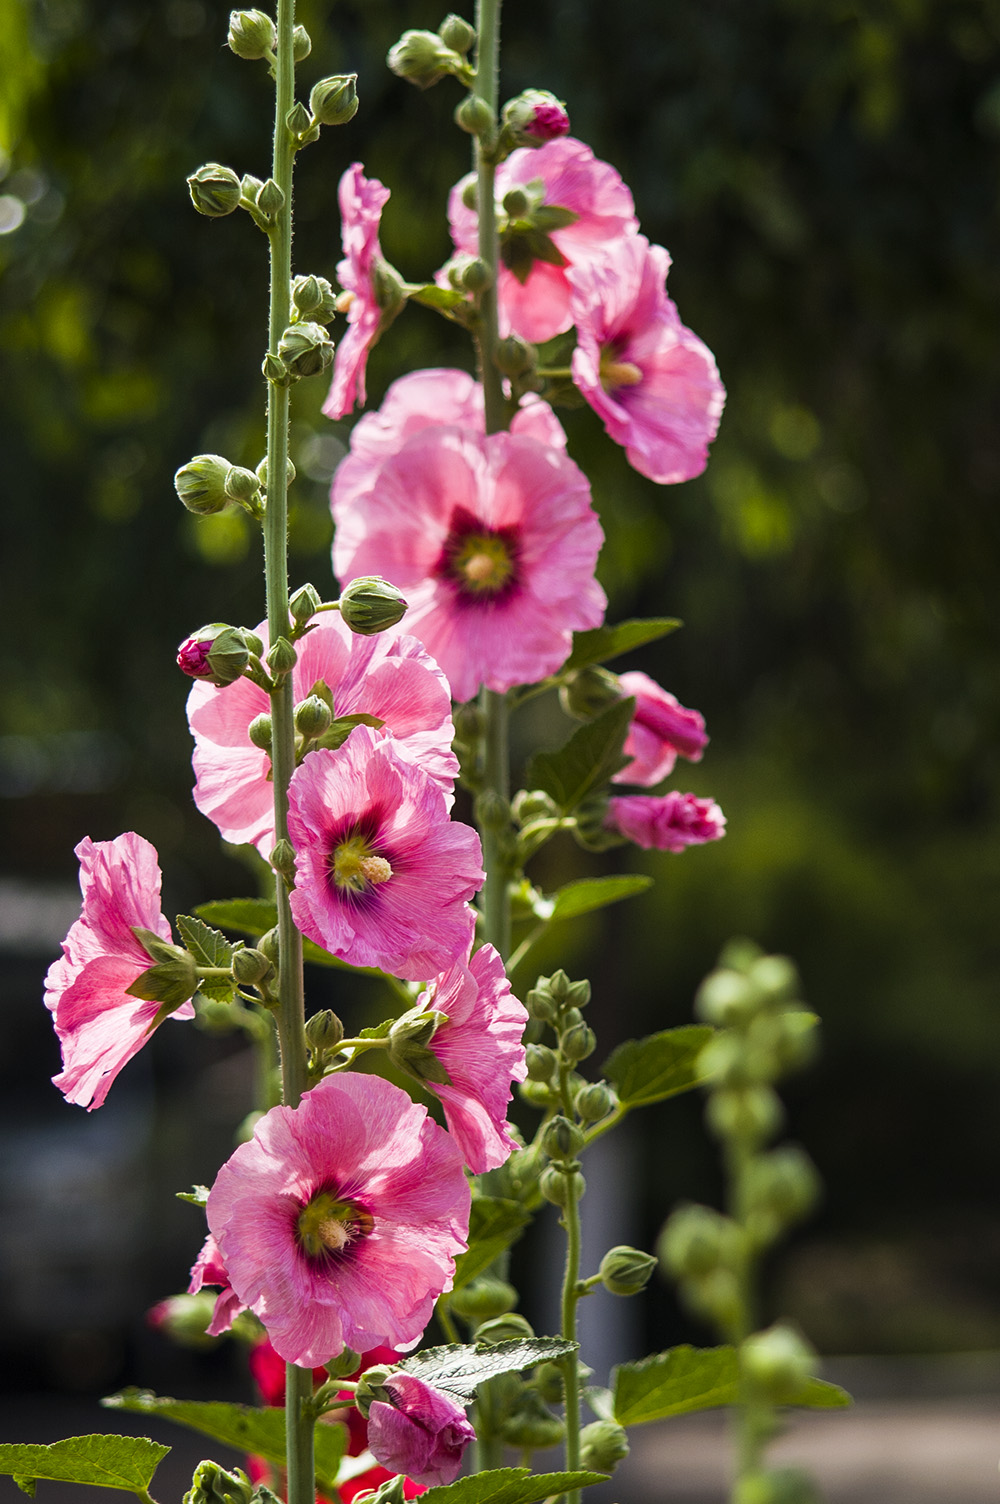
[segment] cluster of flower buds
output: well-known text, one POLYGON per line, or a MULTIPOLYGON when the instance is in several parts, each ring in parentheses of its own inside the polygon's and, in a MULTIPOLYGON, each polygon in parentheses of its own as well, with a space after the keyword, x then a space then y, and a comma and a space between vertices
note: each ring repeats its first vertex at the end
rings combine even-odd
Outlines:
POLYGON ((407 30, 387 54, 387 64, 391 71, 422 89, 428 88, 450 74, 471 87, 475 75, 466 57, 476 38, 475 28, 461 17, 450 13, 441 24, 437 33, 421 30, 407 30))
POLYGON ((177 470, 174 477, 174 486, 178 497, 186 509, 196 515, 211 515, 221 511, 231 502, 239 504, 252 515, 260 517, 262 510, 262 483, 259 475, 253 471, 233 464, 222 456, 213 454, 202 454, 195 457, 177 470))

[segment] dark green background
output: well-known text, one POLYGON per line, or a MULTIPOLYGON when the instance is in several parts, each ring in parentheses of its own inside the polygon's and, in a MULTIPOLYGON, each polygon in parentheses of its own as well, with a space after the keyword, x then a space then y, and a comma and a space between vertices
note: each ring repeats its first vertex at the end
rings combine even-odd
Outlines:
MULTIPOLYGON (((781 1263, 773 1296, 827 1350, 945 1350, 999 1345, 1000 1080, 997 586, 1000 5, 982 0, 634 0, 615 14, 593 0, 508 1, 501 95, 533 83, 566 98, 575 131, 630 182, 644 233, 672 251, 671 290, 683 318, 715 350, 730 399, 705 477, 662 489, 633 473, 588 409, 565 414, 572 453, 588 470, 608 537, 600 568, 612 616, 677 613, 686 629, 633 660, 705 715, 713 739, 701 766, 682 765, 673 784, 718 797, 730 820, 725 842, 680 856, 614 853, 608 866, 656 873, 655 892, 565 932, 567 968, 593 977, 603 1040, 688 1020, 693 989, 730 933, 794 954, 825 1033, 823 1061, 790 1089, 792 1127, 814 1154, 828 1187, 825 1208, 781 1263)), ((267 176, 271 99, 265 68, 236 60, 223 45, 228 7, 194 0, 0 0, 0 141, 11 157, 0 191, 28 201, 24 225, 0 239, 3 680, 0 696, 1 875, 36 885, 75 881, 74 842, 137 828, 159 847, 171 912, 255 883, 194 809, 176 642, 208 618, 254 624, 263 613, 259 546, 240 516, 196 522, 176 504, 170 476, 191 454, 209 449, 251 466, 262 453, 265 242, 244 215, 209 223, 190 209, 183 178, 206 158, 267 176)), ((296 269, 332 276, 340 252, 335 183, 353 159, 392 188, 381 244, 405 276, 428 276, 449 252, 443 194, 468 165, 468 142, 449 121, 460 93, 449 83, 422 95, 387 74, 381 59, 404 26, 438 25, 440 11, 423 3, 303 3, 298 14, 315 38, 302 89, 327 71, 358 71, 361 108, 353 124, 305 151, 298 166, 296 269)), ((328 477, 348 430, 319 416, 322 382, 295 390, 292 578, 330 592, 328 477)), ((48 956, 10 962, 4 1068, 9 1111, 83 1121, 44 1082, 57 1063, 36 992, 48 956)), ((645 1123, 645 1238, 677 1197, 718 1194, 694 1102, 658 1108, 645 1123)), ((227 1044, 165 1028, 153 1068, 175 1110, 156 1140, 167 1188, 183 1181, 167 1159, 175 1140, 200 1176, 184 1061, 226 1058, 227 1044)), ((470 362, 465 345, 428 310, 409 309, 369 364, 373 402, 395 375, 421 364, 470 362)), ((179 1283, 197 1234, 175 1218, 149 1257, 149 1277, 179 1283)), ((570 846, 545 861, 547 882, 597 869, 570 846)), ((534 713, 523 734, 557 741, 565 726, 554 707, 534 713)), ((668 1341, 665 1295, 653 1308, 668 1341)))

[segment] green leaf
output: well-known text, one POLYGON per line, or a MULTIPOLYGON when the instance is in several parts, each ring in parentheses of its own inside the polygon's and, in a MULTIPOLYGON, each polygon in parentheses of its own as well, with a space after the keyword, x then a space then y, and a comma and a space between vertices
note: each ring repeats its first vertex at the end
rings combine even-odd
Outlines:
MULTIPOLYGON (((637 1362, 619 1366, 613 1370, 614 1419, 621 1425, 632 1425, 705 1409, 735 1404, 739 1398, 739 1362, 736 1350, 731 1346, 703 1349, 681 1346, 637 1362)), ((839 1386, 812 1377, 790 1404, 814 1408, 839 1408, 851 1404, 850 1396, 839 1386)))
POLYGON ((605 783, 628 762, 622 755, 622 748, 635 708, 635 698, 623 698, 613 704, 595 719, 580 726, 563 747, 554 752, 540 752, 532 759, 528 770, 526 786, 547 792, 565 813, 571 813, 591 790, 605 783))
POLYGON ((602 662, 665 636, 681 627, 683 623, 677 618, 657 618, 653 619, 630 619, 616 625, 602 627, 574 634, 572 651, 564 667, 564 671, 602 662))
POLYGON ((0 1474, 12 1475, 20 1490, 33 1496, 36 1480, 75 1482, 83 1484, 110 1487, 145 1495, 159 1464, 171 1448, 145 1438, 114 1435, 93 1434, 61 1440, 50 1445, 8 1444, 0 1445, 0 1474))
MULTIPOLYGON (((178 930, 187 949, 198 965, 214 967, 229 967, 235 950, 243 947, 229 942, 218 930, 211 927, 198 917, 185 915, 177 915, 178 930)), ((225 978, 203 978, 199 979, 199 991, 210 1000, 231 1003, 235 990, 234 982, 225 978)))
POLYGON ((576 1344, 560 1338, 529 1338, 512 1340, 491 1346, 478 1346, 470 1344, 455 1344, 426 1349, 400 1361, 398 1368, 451 1395, 466 1404, 473 1399, 477 1388, 481 1383, 505 1373, 518 1371, 565 1356, 576 1350, 576 1344))
POLYGON ((192 1187, 191 1192, 179 1192, 175 1193, 176 1198, 199 1207, 206 1207, 210 1189, 203 1185, 197 1184, 192 1187))
POLYGON ((607 1475, 583 1471, 534 1474, 527 1468, 506 1468, 473 1474, 449 1485, 429 1489, 422 1497, 429 1504, 535 1504, 540 1501, 556 1497, 570 1490, 583 1488, 605 1481, 607 1475))
POLYGON ((486 1196, 475 1196, 472 1202, 468 1238, 468 1251, 457 1258, 456 1262, 453 1289, 458 1290, 482 1273, 498 1255, 518 1239, 530 1220, 530 1214, 518 1201, 486 1196))
POLYGON ((433 283, 429 283, 407 290, 407 295, 409 299, 431 308, 449 310, 465 301, 465 295, 456 289, 441 287, 433 283))
MULTIPOLYGON (((195 1402, 157 1396, 150 1391, 130 1388, 101 1401, 105 1407, 169 1419, 242 1451, 262 1456, 277 1467, 285 1466, 285 1412, 281 1407, 256 1408, 219 1402, 195 1402)), ((317 1481, 325 1492, 334 1494, 338 1466, 346 1443, 346 1430, 339 1425, 321 1424, 315 1427, 315 1442, 317 1481)))
POLYGON ((696 1069, 697 1057, 714 1032, 709 1026, 688 1025, 660 1032, 642 1039, 624 1042, 615 1049, 602 1068, 602 1073, 614 1086, 622 1103, 631 1107, 657 1102, 690 1089, 705 1079, 696 1069))
POLYGON ((597 910, 645 890, 653 884, 653 878, 645 875, 624 874, 615 876, 582 879, 567 884, 552 895, 553 905, 551 920, 563 920, 597 910))
MULTIPOLYGON (((237 899, 212 901, 198 906, 195 912, 202 919, 258 938, 277 925, 276 907, 272 901, 259 898, 241 898, 237 899)), ((303 939, 303 953, 306 960, 319 965, 377 975, 382 975, 376 969, 353 967, 309 940, 303 939)))

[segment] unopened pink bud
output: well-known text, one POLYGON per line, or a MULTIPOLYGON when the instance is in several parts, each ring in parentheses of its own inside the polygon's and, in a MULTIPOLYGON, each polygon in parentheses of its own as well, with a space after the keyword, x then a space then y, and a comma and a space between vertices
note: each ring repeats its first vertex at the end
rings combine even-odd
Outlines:
POLYGON ((194 636, 185 640, 178 649, 177 664, 184 673, 193 678, 212 678, 212 673, 207 661, 212 645, 211 641, 194 636))
POLYGON ((529 89, 505 104, 502 115, 503 124, 517 146, 539 146, 566 135, 571 127, 564 104, 548 91, 529 89))

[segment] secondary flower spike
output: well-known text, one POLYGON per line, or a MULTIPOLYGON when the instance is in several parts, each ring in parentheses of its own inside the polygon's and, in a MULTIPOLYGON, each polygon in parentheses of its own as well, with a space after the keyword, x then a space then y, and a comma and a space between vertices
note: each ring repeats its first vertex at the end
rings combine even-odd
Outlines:
POLYGON ((459 1476, 465 1449, 475 1438, 475 1431, 458 1402, 415 1376, 404 1372, 394 1372, 380 1382, 378 1392, 386 1397, 371 1403, 368 1419, 368 1445, 376 1459, 393 1472, 405 1474, 417 1482, 432 1486, 449 1484, 459 1476))
POLYGON ((353 965, 370 966, 410 980, 426 980, 469 952, 475 918, 468 903, 483 881, 479 838, 473 829, 449 818, 447 799, 437 783, 403 756, 391 739, 380 739, 367 726, 359 726, 337 752, 321 750, 310 755, 293 775, 289 790, 289 834, 296 851, 296 886, 291 896, 292 912, 304 934, 353 965))
POLYGON ((701 844, 721 838, 725 833, 725 817, 718 804, 708 798, 700 798, 692 794, 674 791, 662 796, 639 795, 610 798, 604 823, 606 827, 642 847, 679 852, 691 845, 701 844))
POLYGON ((383 1344, 398 1348, 412 1343, 424 1329, 439 1294, 451 1288, 455 1257, 465 1249, 471 1198, 460 1155, 450 1136, 399 1088, 375 1075, 353 1073, 327 1077, 303 1096, 298 1108, 276 1107, 259 1119, 250 1142, 241 1144, 220 1170, 207 1202, 207 1218, 233 1292, 261 1320, 276 1351, 287 1361, 309 1368, 328 1361, 349 1346, 360 1352, 383 1344))
POLYGON ((629 671, 618 677, 621 694, 636 699, 636 708, 622 752, 631 759, 628 765, 614 776, 614 782, 652 786, 670 775, 678 754, 692 761, 700 761, 708 739, 701 714, 680 705, 676 698, 641 671, 629 671))
POLYGON ((570 651, 572 632, 600 625, 607 601, 593 574, 603 537, 585 476, 563 452, 518 434, 481 435, 455 427, 424 427, 380 467, 364 507, 335 503, 334 569, 342 581, 377 572, 399 587, 410 603, 406 628, 418 635, 446 672, 457 700, 469 700, 482 684, 497 692, 542 679, 559 667, 570 651))
MULTIPOLYGON (((45 997, 61 1047, 64 1070, 52 1079, 69 1101, 92 1109, 101 1105, 118 1073, 148 1039, 163 1005, 128 994, 129 987, 155 963, 133 933, 135 925, 171 942, 171 931, 160 905, 161 875, 154 847, 141 836, 129 831, 108 842, 95 842, 86 837, 77 847, 83 903, 81 916, 71 927, 62 945, 63 955, 49 967, 45 980, 45 997)), ((186 1001, 171 1014, 176 1018, 193 1018, 192 1004, 186 1001)))
POLYGON ((627 459, 636 470, 662 485, 687 480, 705 470, 708 445, 716 435, 726 395, 711 350, 682 323, 664 285, 670 262, 668 252, 637 235, 612 245, 602 259, 571 267, 566 275, 572 288, 571 308, 579 342, 571 360, 574 383, 603 421, 609 436, 625 448, 627 459))
MULTIPOLYGON (((292 679, 295 702, 305 701, 319 681, 327 687, 337 716, 367 714, 383 722, 379 737, 392 736, 401 755, 417 763, 450 796, 458 764, 452 750, 451 691, 442 671, 416 639, 391 630, 367 638, 351 632, 334 612, 316 617, 309 633, 299 641, 292 679)), ((188 702, 188 719, 194 740, 195 804, 217 826, 223 838, 235 844, 253 843, 267 856, 273 844, 273 794, 269 755, 249 740, 250 723, 270 709, 268 694, 246 677, 222 690, 200 682, 193 686, 188 702)), ((257 630, 266 645, 266 623, 257 630)))

